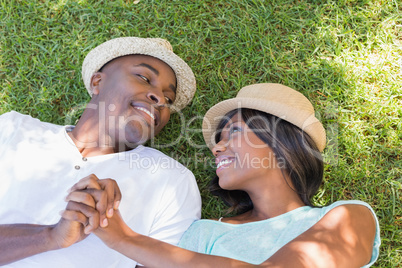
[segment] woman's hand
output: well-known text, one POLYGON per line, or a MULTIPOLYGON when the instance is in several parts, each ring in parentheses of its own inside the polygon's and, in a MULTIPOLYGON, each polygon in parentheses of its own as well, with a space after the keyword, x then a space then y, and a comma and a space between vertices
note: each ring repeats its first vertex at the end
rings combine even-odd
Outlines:
POLYGON ((97 236, 109 247, 113 249, 119 248, 118 242, 119 243, 131 236, 137 235, 136 233, 129 228, 126 224, 122 218, 119 210, 115 210, 113 216, 109 219, 109 223, 106 227, 98 228, 92 232, 97 236))

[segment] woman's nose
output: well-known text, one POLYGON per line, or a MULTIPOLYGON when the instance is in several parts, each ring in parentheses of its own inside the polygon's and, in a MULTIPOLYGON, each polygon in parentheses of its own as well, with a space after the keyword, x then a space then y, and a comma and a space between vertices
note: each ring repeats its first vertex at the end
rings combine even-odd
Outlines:
POLYGON ((212 152, 215 157, 217 157, 219 152, 220 153, 226 151, 226 149, 227 143, 224 141, 222 140, 216 144, 212 149, 212 152))

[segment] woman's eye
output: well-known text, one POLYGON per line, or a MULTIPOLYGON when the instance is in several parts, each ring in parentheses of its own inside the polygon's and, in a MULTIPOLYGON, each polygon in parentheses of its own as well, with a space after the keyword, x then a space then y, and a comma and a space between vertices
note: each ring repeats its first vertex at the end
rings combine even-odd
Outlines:
POLYGON ((149 83, 150 82, 148 78, 142 75, 138 74, 138 76, 146 82, 149 83))
POLYGON ((230 134, 237 133, 235 132, 240 132, 241 130, 242 129, 238 127, 234 127, 230 130, 230 134))

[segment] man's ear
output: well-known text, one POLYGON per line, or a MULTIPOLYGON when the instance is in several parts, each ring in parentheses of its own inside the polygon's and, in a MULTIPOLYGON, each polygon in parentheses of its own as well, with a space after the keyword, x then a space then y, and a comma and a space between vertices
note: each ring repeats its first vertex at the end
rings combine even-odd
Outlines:
POLYGON ((101 81, 103 77, 103 74, 100 72, 95 72, 92 76, 91 78, 90 85, 91 90, 93 95, 98 95, 100 91, 99 86, 101 81))

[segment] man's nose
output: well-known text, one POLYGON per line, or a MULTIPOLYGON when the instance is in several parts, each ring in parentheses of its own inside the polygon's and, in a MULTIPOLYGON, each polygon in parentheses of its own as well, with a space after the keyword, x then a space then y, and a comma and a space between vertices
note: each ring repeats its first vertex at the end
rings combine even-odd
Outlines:
POLYGON ((152 104, 155 104, 159 106, 163 106, 164 104, 164 97, 162 93, 159 93, 154 90, 153 91, 149 91, 147 94, 147 97, 150 101, 151 99, 152 104))

